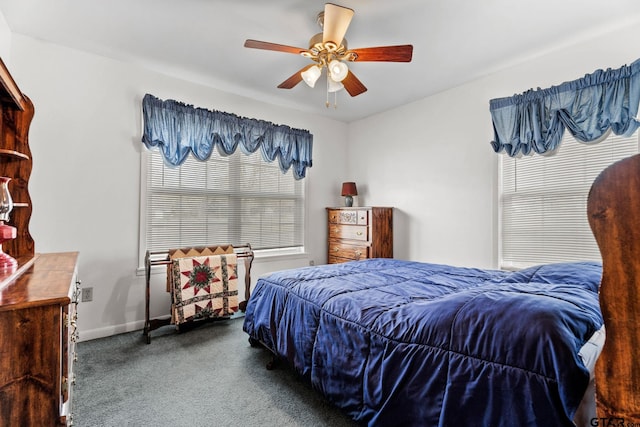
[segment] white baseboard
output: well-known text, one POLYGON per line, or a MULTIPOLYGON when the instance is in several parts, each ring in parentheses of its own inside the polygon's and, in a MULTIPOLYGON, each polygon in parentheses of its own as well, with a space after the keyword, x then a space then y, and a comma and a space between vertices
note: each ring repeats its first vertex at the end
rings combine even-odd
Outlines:
MULTIPOLYGON (((97 328, 79 332, 79 342, 87 341, 95 339, 103 338, 123 333, 131 332, 139 330, 142 337, 144 326, 144 320, 135 321, 123 324, 110 326, 102 328, 97 328)), ((244 313, 240 312, 236 312, 230 319, 234 319, 244 317, 244 313)), ((167 318, 170 316, 164 316, 167 318)))
POLYGON ((141 320, 133 322, 101 328, 79 331, 79 342, 87 341, 119 334, 139 330, 141 335, 144 327, 144 320, 141 320))

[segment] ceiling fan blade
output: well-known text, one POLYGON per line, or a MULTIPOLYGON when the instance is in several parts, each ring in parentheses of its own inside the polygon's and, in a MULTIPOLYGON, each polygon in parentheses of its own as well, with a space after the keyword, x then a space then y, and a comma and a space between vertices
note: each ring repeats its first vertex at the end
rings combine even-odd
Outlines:
POLYGON ((357 77, 356 77, 350 70, 345 78, 342 82, 346 91, 353 97, 358 95, 367 91, 367 89, 357 77))
POLYGON ((285 45, 267 42, 255 40, 247 39, 244 44, 244 47, 251 48, 267 50, 283 52, 287 53, 300 54, 303 52, 307 51, 307 49, 285 45))
POLYGON ((397 62, 411 62, 412 58, 413 46, 409 44, 405 45, 373 47, 356 49, 349 49, 358 56, 353 61, 359 62, 368 61, 397 62))
POLYGON ((295 73, 279 85, 278 84, 278 88, 285 89, 290 89, 294 87, 303 80, 301 73, 307 70, 313 66, 315 66, 315 64, 311 64, 305 67, 304 67, 295 73))
POLYGON ((325 6, 323 22, 323 43, 332 42, 339 46, 341 45, 349 25, 354 14, 354 10, 330 3, 326 3, 325 6))

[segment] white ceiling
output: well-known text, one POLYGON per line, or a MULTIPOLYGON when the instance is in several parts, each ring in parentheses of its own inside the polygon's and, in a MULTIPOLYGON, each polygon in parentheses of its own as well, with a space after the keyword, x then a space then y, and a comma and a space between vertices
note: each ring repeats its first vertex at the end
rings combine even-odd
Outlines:
POLYGON ((354 9, 355 14, 346 35, 350 48, 403 44, 414 44, 412 63, 390 63, 368 62, 350 64, 350 68, 369 90, 353 99, 345 91, 339 92, 337 109, 325 107, 326 92, 322 83, 312 89, 302 83, 290 90, 277 89, 277 85, 309 62, 301 56, 285 53, 243 48, 244 39, 253 39, 306 48, 310 37, 320 31, 315 18, 326 2, 315 0, 0 0, 0 9, 12 32, 133 63, 140 64, 174 76, 194 81, 258 100, 327 116, 342 121, 352 121, 408 103, 461 84, 551 50, 625 26, 640 23, 640 0, 401 0, 393 1, 341 0, 334 3, 354 9))

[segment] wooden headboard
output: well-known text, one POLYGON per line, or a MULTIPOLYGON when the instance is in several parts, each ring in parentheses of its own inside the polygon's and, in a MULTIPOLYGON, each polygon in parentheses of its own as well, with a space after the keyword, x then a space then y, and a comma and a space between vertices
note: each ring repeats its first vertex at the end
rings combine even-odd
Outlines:
POLYGON ((600 303, 606 330, 606 341, 596 366, 596 395, 598 418, 624 419, 625 424, 640 422, 640 359, 638 355, 640 348, 640 155, 635 155, 614 164, 604 170, 594 182, 589 195, 587 210, 590 225, 602 255, 603 265, 603 275, 600 290, 600 303))

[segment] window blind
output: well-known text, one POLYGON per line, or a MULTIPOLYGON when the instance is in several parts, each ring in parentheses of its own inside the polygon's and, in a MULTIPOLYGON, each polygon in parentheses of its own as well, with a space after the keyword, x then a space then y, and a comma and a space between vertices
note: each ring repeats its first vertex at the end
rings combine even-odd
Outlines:
POLYGON ((165 249, 228 243, 235 244, 251 243, 253 249, 303 248, 304 242, 304 181, 295 179, 292 172, 282 173, 277 162, 264 162, 259 150, 249 155, 239 152, 224 157, 215 152, 208 161, 199 161, 190 156, 179 168, 167 167, 159 150, 148 152, 146 188, 146 249, 154 251, 165 249))
POLYGON ((586 208, 588 193, 593 182, 602 170, 616 161, 638 153, 638 136, 625 137, 610 134, 601 142, 590 145, 578 142, 567 132, 558 151, 554 155, 546 156, 535 155, 516 158, 501 155, 500 230, 500 262, 502 268, 521 268, 543 263, 589 260, 601 261, 600 253, 588 223, 586 208))

